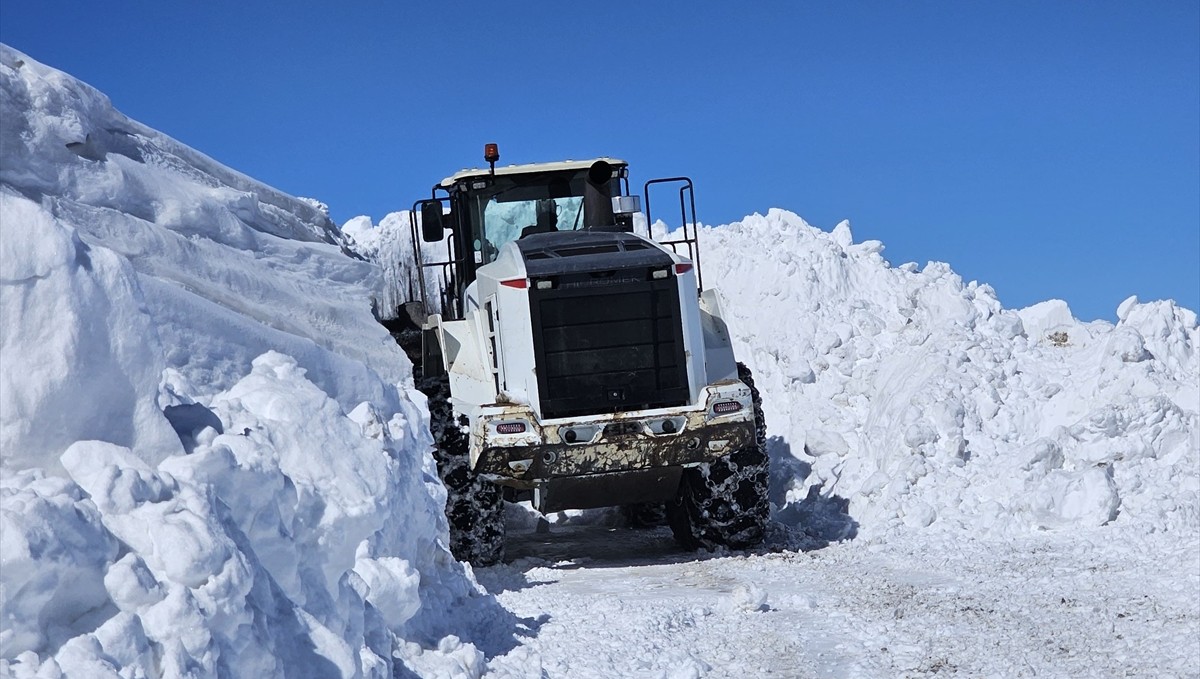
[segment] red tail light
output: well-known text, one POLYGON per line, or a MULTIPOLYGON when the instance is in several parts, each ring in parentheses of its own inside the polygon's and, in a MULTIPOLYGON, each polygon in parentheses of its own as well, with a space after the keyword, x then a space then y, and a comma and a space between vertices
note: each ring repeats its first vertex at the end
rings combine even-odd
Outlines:
POLYGON ((496 426, 496 431, 501 434, 518 434, 526 431, 526 424, 523 422, 504 422, 506 423, 501 423, 496 426))
POLYGON ((507 287, 518 289, 526 289, 528 286, 528 279, 524 278, 517 279, 513 279, 500 281, 500 284, 507 287))
POLYGON ((736 412, 742 409, 741 403, 734 401, 727 402, 721 402, 714 404, 713 409, 714 413, 722 415, 736 412))
POLYGON ((691 263, 676 263, 675 266, 675 271, 676 275, 681 275, 687 272, 692 270, 693 266, 691 263))

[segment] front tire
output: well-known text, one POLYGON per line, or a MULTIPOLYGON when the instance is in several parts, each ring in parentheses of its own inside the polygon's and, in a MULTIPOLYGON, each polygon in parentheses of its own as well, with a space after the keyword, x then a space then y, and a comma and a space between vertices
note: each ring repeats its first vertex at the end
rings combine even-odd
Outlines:
POLYGON ((720 459, 684 471, 677 497, 667 504, 667 518, 677 542, 687 549, 726 547, 732 549, 746 549, 760 544, 764 538, 766 524, 769 517, 768 482, 768 458, 765 447, 766 433, 760 395, 754 384, 750 370, 739 362, 738 377, 751 389, 756 435, 752 443, 720 459))
POLYGON ((467 418, 454 415, 449 399, 448 375, 423 380, 421 387, 429 399, 431 429, 435 442, 434 455, 440 477, 447 491, 446 514, 449 526, 450 548, 455 558, 479 567, 492 565, 503 559, 505 531, 502 494, 498 486, 478 476, 470 467, 467 436, 462 432, 467 418))

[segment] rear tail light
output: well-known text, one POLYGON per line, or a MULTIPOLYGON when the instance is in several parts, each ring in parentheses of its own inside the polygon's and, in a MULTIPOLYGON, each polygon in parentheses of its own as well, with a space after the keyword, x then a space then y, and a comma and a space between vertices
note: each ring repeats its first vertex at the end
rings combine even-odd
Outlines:
POLYGON ((527 428, 525 422, 506 422, 496 425, 496 431, 501 434, 517 434, 525 432, 527 428))
POLYGON ((713 408, 713 412, 719 415, 729 414, 740 411, 742 408, 742 404, 736 401, 728 401, 714 404, 713 408))
POLYGON ((500 284, 507 287, 518 289, 526 289, 528 286, 528 280, 524 278, 520 278, 516 279, 512 279, 500 281, 500 284))
POLYGON ((674 267, 676 275, 681 275, 688 272, 692 270, 693 266, 691 263, 676 263, 674 267))

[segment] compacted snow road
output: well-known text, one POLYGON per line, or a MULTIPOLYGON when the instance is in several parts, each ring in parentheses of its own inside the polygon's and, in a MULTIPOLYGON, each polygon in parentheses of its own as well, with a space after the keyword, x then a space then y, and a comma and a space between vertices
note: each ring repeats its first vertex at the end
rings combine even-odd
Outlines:
POLYGON ((781 548, 787 537, 777 532, 776 546, 758 552, 699 556, 676 549, 667 529, 637 530, 570 524, 553 526, 549 534, 515 530, 509 539, 509 563, 475 572, 479 581, 516 615, 534 621, 522 648, 489 662, 490 676, 604 677, 878 677, 929 676, 1054 677, 1197 676, 1200 671, 1200 627, 1196 598, 1200 588, 1200 547, 1193 537, 1159 536, 1151 552, 1145 534, 1127 542, 1115 531, 1092 534, 1043 534, 1000 542, 974 541, 946 533, 893 533, 885 540, 838 543, 806 551, 781 548))

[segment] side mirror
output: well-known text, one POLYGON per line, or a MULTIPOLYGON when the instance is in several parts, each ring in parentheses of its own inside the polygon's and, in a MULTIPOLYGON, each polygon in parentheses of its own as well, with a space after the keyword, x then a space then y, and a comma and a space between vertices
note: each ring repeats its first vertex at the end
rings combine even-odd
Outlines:
POLYGON ((632 233, 635 229, 634 222, 634 214, 641 212, 641 208, 640 197, 635 195, 620 195, 612 197, 612 209, 616 226, 619 231, 632 233))
POLYGON ((614 196, 612 199, 613 211, 615 215, 630 215, 636 213, 641 212, 641 205, 640 196, 635 195, 623 196, 614 196))
POLYGON ((430 200, 421 202, 422 239, 426 242, 437 242, 443 239, 445 227, 443 217, 443 208, 441 202, 436 200, 430 200))

